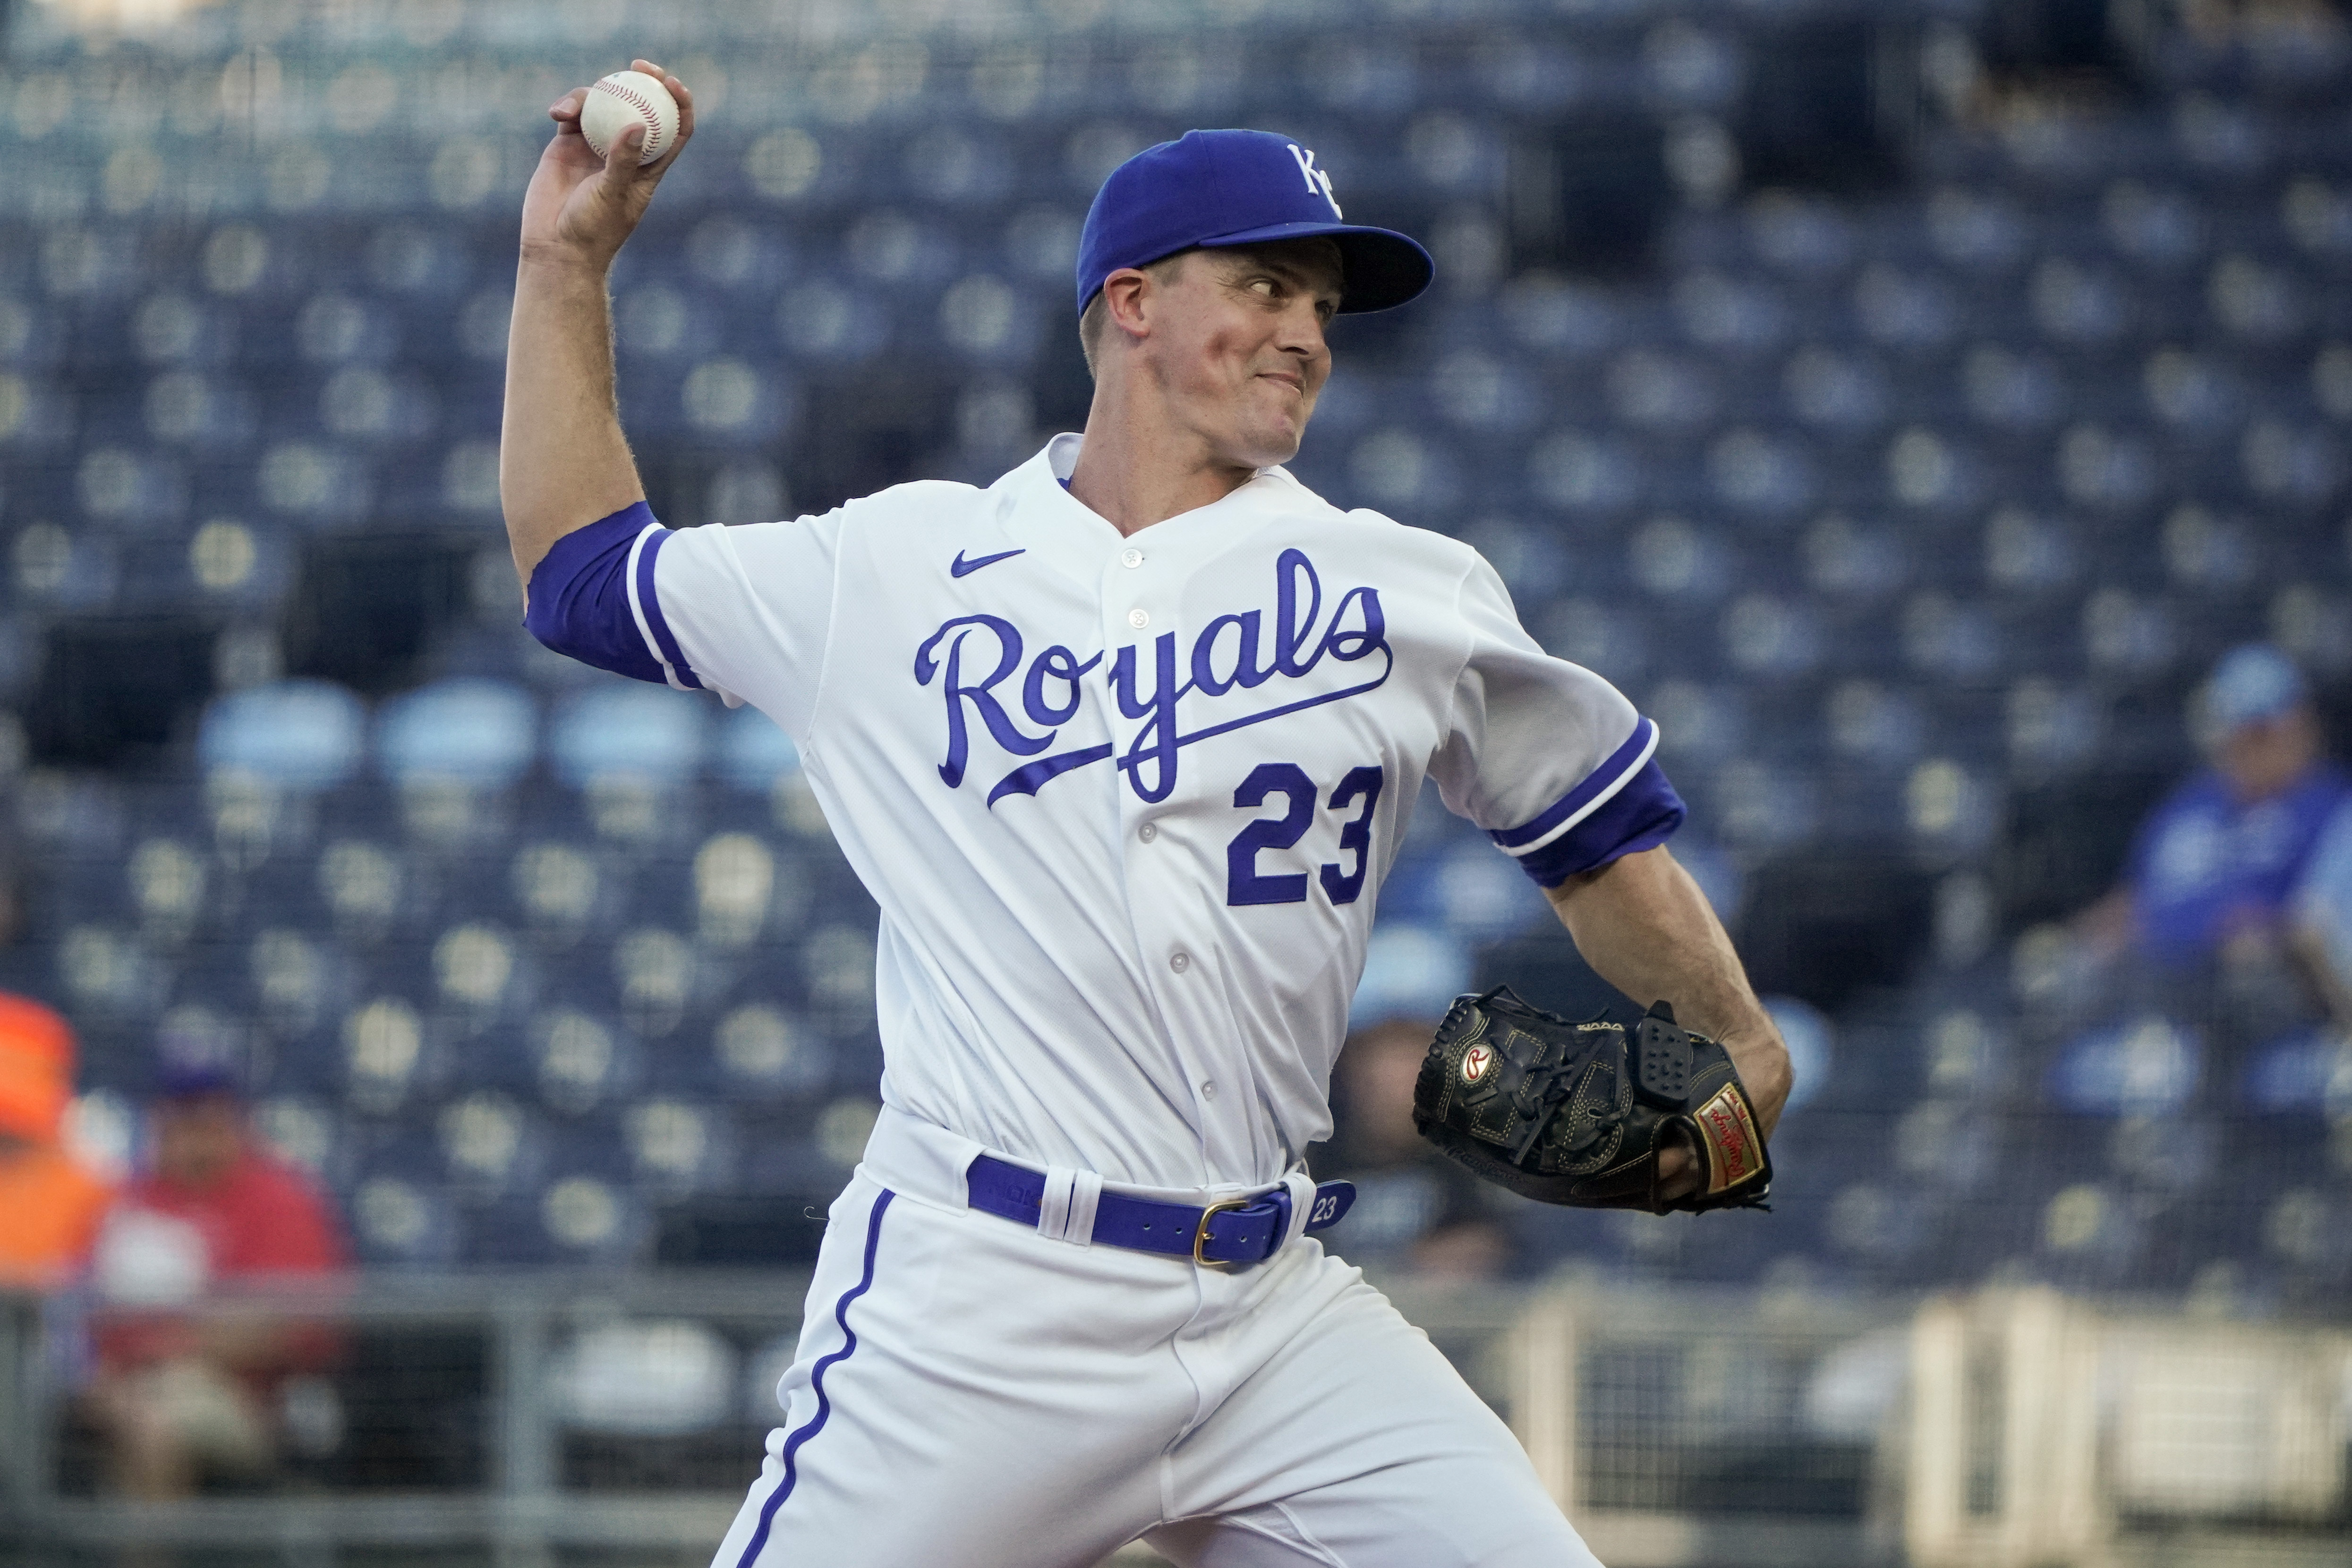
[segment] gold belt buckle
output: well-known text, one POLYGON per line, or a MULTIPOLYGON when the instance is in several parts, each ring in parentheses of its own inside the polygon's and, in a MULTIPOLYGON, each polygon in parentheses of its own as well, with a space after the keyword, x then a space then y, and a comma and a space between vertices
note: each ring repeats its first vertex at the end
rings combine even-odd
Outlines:
POLYGON ((1212 1218, 1218 1213, 1246 1208, 1257 1200, 1244 1197, 1216 1201, 1203 1206, 1192 1247, 1192 1258, 1199 1266, 1228 1271, 1234 1267, 1234 1263, 1209 1259, 1202 1253, 1209 1237, 1209 1228, 1212 1218))

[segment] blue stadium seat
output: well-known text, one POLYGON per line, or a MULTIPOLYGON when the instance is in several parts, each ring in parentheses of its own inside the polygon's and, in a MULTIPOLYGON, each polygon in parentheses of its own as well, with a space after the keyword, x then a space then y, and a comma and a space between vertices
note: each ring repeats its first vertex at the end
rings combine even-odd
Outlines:
POLYGON ((1852 263, 1856 250, 1856 234, 1848 216, 1830 202, 1783 192, 1769 192, 1750 202, 1745 213, 1750 246, 1758 258, 1774 268, 1794 275, 1817 278, 1834 275, 1852 263))
POLYGON ((497 1089, 482 1089, 455 1097, 440 1106, 432 1119, 448 1191, 472 1204, 538 1189, 549 1155, 547 1131, 519 1100, 497 1089))
POLYGON ((624 1115, 624 1134, 629 1150, 633 1182, 641 1190, 659 1197, 724 1189, 731 1180, 737 1150, 736 1129, 722 1106, 670 1097, 639 1100, 624 1115))
POLYGON ((507 682, 455 676, 386 701, 377 719, 376 748, 379 769, 395 784, 447 783, 494 790, 512 785, 530 768, 537 750, 538 711, 528 691, 507 682))
POLYGON ((724 783, 741 792, 764 794, 773 789, 781 777, 800 768, 797 748, 779 726, 764 713, 748 705, 730 711, 719 721, 714 773, 724 783))
POLYGON ((1894 397, 1885 369, 1869 356, 1816 344, 1802 349, 1790 358, 1783 374, 1784 397, 1789 411, 1804 424, 1823 429, 1858 432, 1879 428, 1890 416, 1894 397))
POLYGON ((349 1216, 361 1259, 371 1264, 411 1267, 451 1264, 461 1258, 462 1226, 456 1208, 439 1184, 398 1170, 362 1176, 343 1195, 342 1206, 349 1216))
POLYGON ((2149 1014, 2091 1032, 2068 1045, 2051 1069, 2047 1089, 2054 1104, 2088 1115, 2158 1115, 2177 1110, 2188 1103, 2198 1084, 2204 1057, 2203 1043, 2195 1031, 2157 1014, 2149 1014))
POLYGON ((567 697, 559 704, 551 726, 549 751, 558 778, 577 790, 602 781, 632 780, 655 787, 675 787, 693 779, 703 763, 710 699, 640 683, 614 681, 598 684, 567 697))
POLYGON ((1926 237, 1937 256, 1951 266, 1983 274, 2001 275, 2017 266, 2027 254, 2035 236, 2032 222, 2010 195, 1998 190, 1948 185, 1931 194, 1923 214, 1926 237))
POLYGON ((343 783, 355 773, 365 740, 363 710, 357 698, 345 689, 326 681, 297 680, 248 689, 216 699, 207 709, 198 741, 198 758, 208 771, 238 773, 282 788, 316 792, 343 783))
POLYGON ((1949 342, 1962 329, 1966 315, 1958 294, 1944 279, 1923 269, 1901 269, 1885 263, 1874 263, 1864 270, 1855 283, 1853 298, 1855 321, 1869 339, 1892 349, 1916 351, 1937 349, 1949 342))
POLYGON ((559 981, 550 987, 549 1005, 531 1019, 523 1037, 534 1090, 541 1103, 558 1115, 573 1119, 620 1103, 632 1093, 646 1073, 645 1058, 629 1029, 619 1018, 604 1010, 605 1000, 595 992, 559 981))
POLYGON ((2268 1114, 2342 1117, 2352 1114, 2352 1047, 2333 1030, 2299 1032, 2272 1043, 2247 1063, 2240 1090, 2242 1101, 2248 1109, 2268 1114))
POLYGON ((586 934, 608 935, 621 901, 618 882, 590 851, 581 846, 541 838, 518 848, 508 867, 504 889, 520 927, 532 942, 553 952, 568 950, 586 934))
POLYGON ((1926 716, 1921 703, 1912 690, 1865 678, 1843 681, 1830 692, 1823 712, 1823 724, 1832 752, 1840 757, 1880 769, 1906 769, 1920 753, 1926 740, 1926 716))
POLYGON ((664 1052, 656 1060, 656 1077, 680 1089, 702 1089, 730 1103, 804 1097, 821 1090, 828 1084, 832 1065, 832 1047, 814 1029, 774 996, 772 986, 761 984, 742 994, 711 1024, 708 1055, 693 1059, 679 1052, 664 1052))
POLYGON ((2145 267, 2169 270, 2188 266, 2201 254, 2207 240, 2207 224, 2198 203, 2182 192, 2128 179, 2110 184, 2101 200, 2100 215, 2105 237, 2120 255, 2145 267))
POLYGON ((551 1180, 537 1205, 538 1234, 528 1238, 524 1252, 569 1263, 620 1264, 634 1260, 646 1246, 647 1219, 644 1200, 623 1178, 575 1173, 551 1180))
POLYGON ((850 364, 867 360, 888 342, 892 320, 887 303, 870 293, 819 276, 796 281, 782 294, 775 308, 775 328, 783 344, 795 359, 819 364, 850 364))

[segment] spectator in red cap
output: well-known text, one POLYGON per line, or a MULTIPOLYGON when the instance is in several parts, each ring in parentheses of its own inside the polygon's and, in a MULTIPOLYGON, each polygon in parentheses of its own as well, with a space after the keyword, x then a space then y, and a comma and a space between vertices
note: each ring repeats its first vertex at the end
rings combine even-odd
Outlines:
POLYGON ((168 1071, 152 1112, 152 1169, 132 1180, 106 1218, 97 1246, 92 1278, 105 1307, 96 1329, 99 1372, 89 1392, 89 1407, 109 1443, 117 1489, 140 1498, 184 1497, 208 1477, 251 1481, 275 1469, 278 1450, 278 1394, 288 1377, 320 1369, 334 1359, 339 1344, 331 1328, 268 1301, 193 1312, 184 1310, 207 1294, 316 1289, 343 1270, 347 1248, 327 1203, 301 1173, 267 1152, 251 1131, 233 1077, 214 1068, 168 1071))
POLYGON ((47 1288, 69 1277, 85 1262, 111 1193, 110 1185, 72 1154, 61 1141, 64 1115, 71 1096, 76 1050, 72 1030, 57 1012, 31 999, 0 993, 0 1287, 47 1288))

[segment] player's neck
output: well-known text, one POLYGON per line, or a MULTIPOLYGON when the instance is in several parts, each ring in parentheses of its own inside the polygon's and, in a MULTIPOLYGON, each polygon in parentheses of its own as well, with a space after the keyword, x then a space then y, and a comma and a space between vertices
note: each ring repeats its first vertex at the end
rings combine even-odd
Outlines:
POLYGON ((1221 459, 1204 441, 1171 431, 1164 422, 1137 417, 1098 396, 1090 411, 1079 455, 1069 479, 1069 493, 1127 536, 1163 521, 1219 501, 1253 478, 1257 470, 1221 459))

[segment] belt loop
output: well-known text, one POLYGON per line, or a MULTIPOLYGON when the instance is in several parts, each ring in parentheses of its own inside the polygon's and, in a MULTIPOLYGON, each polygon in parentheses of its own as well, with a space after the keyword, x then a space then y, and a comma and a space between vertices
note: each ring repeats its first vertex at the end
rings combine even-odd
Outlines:
POLYGON ((1080 1170, 1075 1173, 1064 1239, 1080 1247, 1091 1247, 1103 1181, 1100 1173, 1088 1170, 1080 1170))
POLYGON ((1290 1199, 1286 1228, 1276 1250, 1286 1247, 1300 1239, 1304 1235, 1318 1197, 1318 1186, 1312 1176, 1303 1170, 1295 1170, 1284 1175, 1283 1184, 1290 1199))
POLYGON ((1090 1247, 1102 1182, 1097 1173, 1050 1165, 1045 1172, 1037 1229, 1045 1237, 1082 1247, 1090 1247))

